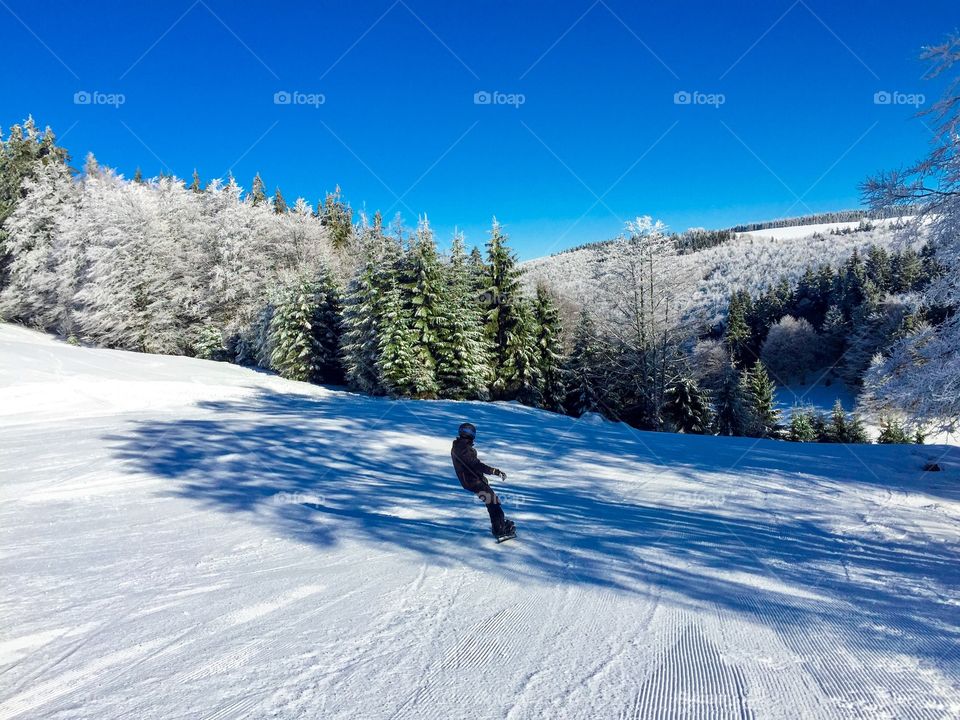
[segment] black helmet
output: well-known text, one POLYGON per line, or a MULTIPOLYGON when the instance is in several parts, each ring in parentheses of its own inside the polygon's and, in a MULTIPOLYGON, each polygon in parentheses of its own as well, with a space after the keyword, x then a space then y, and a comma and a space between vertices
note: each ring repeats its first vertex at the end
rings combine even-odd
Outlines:
POLYGON ((460 425, 458 429, 458 437, 473 440, 476 438, 477 430, 475 426, 469 422, 465 422, 460 425))

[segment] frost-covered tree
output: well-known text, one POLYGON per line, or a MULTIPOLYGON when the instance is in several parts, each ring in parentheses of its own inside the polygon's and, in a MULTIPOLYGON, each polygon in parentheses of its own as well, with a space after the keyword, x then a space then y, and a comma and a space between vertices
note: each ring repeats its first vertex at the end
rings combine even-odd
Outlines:
POLYGON ((189 188, 193 193, 199 194, 203 192, 200 177, 198 171, 194 169, 191 182, 189 188))
POLYGON ((798 319, 788 315, 775 323, 769 330, 762 346, 760 357, 770 373, 784 384, 796 379, 802 383, 806 382, 806 375, 817 367, 819 342, 819 337, 810 323, 805 318, 798 319))
POLYGON ((255 206, 261 205, 267 201, 267 199, 264 182, 258 172, 253 179, 250 195, 250 201, 255 206))
MULTIPOLYGON (((955 74, 960 62, 960 33, 953 32, 943 43, 925 48, 921 57, 930 63, 927 76, 931 78, 952 76, 941 99, 925 113, 935 122, 933 148, 927 157, 909 168, 881 174, 866 181, 862 187, 865 200, 873 207, 919 205, 920 209, 910 228, 916 233, 925 230, 937 258, 946 270, 926 291, 926 303, 955 309, 960 306, 960 75, 955 74)), ((960 348, 960 313, 954 311, 939 326, 922 325, 874 362, 865 380, 864 405, 875 412, 894 410, 906 413, 917 422, 926 420, 945 428, 955 427, 960 420, 960 364, 957 359, 960 348)))
POLYGON ((32 117, 28 117, 23 123, 12 126, 6 139, 0 138, 0 291, 7 282, 7 267, 11 258, 7 243, 8 231, 6 221, 14 211, 18 203, 28 193, 23 180, 36 179, 37 170, 49 163, 67 165, 69 158, 67 151, 56 144, 56 137, 48 126, 42 133, 38 131, 32 117))
MULTIPOLYGON (((72 294, 69 285, 75 278, 64 276, 71 249, 64 241, 63 233, 68 220, 75 212, 77 194, 68 169, 61 162, 49 162, 32 169, 31 175, 23 179, 25 195, 19 202, 13 214, 4 221, 5 246, 10 258, 6 271, 7 283, 0 295, 0 316, 8 320, 66 334, 72 329, 72 294)), ((70 268, 77 273, 81 268, 70 268)))
POLYGON ((619 417, 635 426, 648 429, 659 429, 663 420, 662 410, 666 399, 666 389, 678 378, 681 368, 680 342, 685 332, 679 323, 677 280, 667 268, 676 251, 662 224, 645 215, 626 225, 627 235, 606 247, 607 259, 604 270, 604 294, 612 310, 607 331, 616 339, 615 374, 617 412, 619 417))

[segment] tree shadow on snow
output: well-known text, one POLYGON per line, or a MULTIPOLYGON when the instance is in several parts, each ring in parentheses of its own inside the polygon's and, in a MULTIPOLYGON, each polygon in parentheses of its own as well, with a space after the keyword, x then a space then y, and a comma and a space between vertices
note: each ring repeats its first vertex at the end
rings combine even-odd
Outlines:
POLYGON ((851 480, 880 491, 899 488, 903 481, 872 478, 861 466, 881 468, 890 460, 889 450, 857 451, 747 440, 626 432, 619 425, 582 423, 515 405, 508 414, 499 404, 392 401, 343 393, 313 396, 263 392, 246 400, 199 403, 207 412, 194 419, 141 421, 124 435, 111 437, 118 455, 136 467, 172 481, 164 491, 322 548, 356 540, 416 554, 435 565, 460 564, 530 582, 591 586, 618 592, 668 592, 693 606, 709 606, 747 616, 784 634, 809 631, 859 649, 888 648, 957 670, 957 597, 940 597, 931 586, 958 587, 956 546, 922 544, 863 533, 845 534, 827 527, 821 516, 781 517, 774 512, 778 498, 765 495, 770 476, 796 477, 798 487, 815 488, 825 497, 846 478, 835 479, 838 460, 850 462, 851 480), (459 487, 449 462, 449 445, 458 424, 467 418, 480 427, 480 458, 516 471, 502 490, 508 515, 517 518, 521 539, 498 552, 492 543, 485 508, 459 487), (744 482, 738 493, 692 497, 657 497, 658 485, 649 481, 659 467, 684 481, 709 483, 728 482, 731 467, 744 482), (736 573, 765 579, 767 590, 736 581, 736 573), (537 472, 541 467, 564 480, 555 486, 537 472), (616 479, 598 480, 595 473, 618 468, 616 479), (790 588, 806 590, 799 598, 790 588))

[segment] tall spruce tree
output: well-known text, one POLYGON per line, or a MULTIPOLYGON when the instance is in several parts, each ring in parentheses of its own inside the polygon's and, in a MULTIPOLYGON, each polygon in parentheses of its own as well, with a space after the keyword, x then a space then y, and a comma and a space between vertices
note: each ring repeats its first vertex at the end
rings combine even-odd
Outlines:
POLYGON ((723 375, 715 398, 714 429, 718 435, 735 436, 742 436, 746 434, 749 428, 749 411, 746 405, 740 373, 735 363, 731 361, 723 375))
POLYGON ((522 317, 520 289, 520 272, 515 256, 508 246, 508 239, 495 217, 487 247, 487 283, 484 293, 486 334, 492 344, 493 356, 493 376, 492 389, 494 397, 501 399, 512 399, 519 386, 529 381, 530 366, 536 364, 530 362, 532 337, 528 314, 522 317))
POLYGON ((588 310, 584 306, 581 310, 573 335, 571 352, 566 365, 566 377, 567 381, 565 407, 570 414, 578 417, 587 412, 598 412, 603 408, 607 390, 607 372, 609 356, 605 351, 603 340, 599 337, 596 326, 588 310))
POLYGON ((446 291, 440 315, 439 341, 436 345, 437 375, 441 395, 457 399, 483 399, 487 397, 491 376, 489 342, 483 330, 483 313, 468 264, 462 233, 456 232, 453 239, 449 265, 445 268, 446 280, 446 291))
POLYGON ((709 432, 712 416, 708 394, 700 388, 696 381, 689 377, 680 377, 674 381, 666 391, 666 400, 663 411, 666 420, 675 429, 683 433, 704 434, 709 432))
POLYGON ((276 187, 273 202, 273 209, 276 214, 283 214, 288 212, 288 207, 279 187, 276 187))
POLYGON ((191 182, 189 188, 193 193, 199 194, 203 192, 200 177, 197 170, 194 169, 191 182))
POLYGON ((257 173, 253 181, 250 196, 251 201, 254 206, 258 206, 267 200, 264 183, 259 173, 257 173))
POLYGON ((412 325, 400 285, 388 288, 382 295, 380 300, 381 314, 379 340, 379 352, 377 362, 379 376, 387 392, 395 397, 431 398, 437 395, 438 389, 432 360, 420 344, 417 331, 412 325))
POLYGON ((324 273, 317 278, 299 280, 281 294, 276 304, 270 325, 271 347, 271 366, 282 376, 288 379, 310 382, 340 382, 342 378, 339 357, 339 302, 330 277, 324 273))
POLYGON ((748 434, 755 437, 771 437, 774 433, 780 417, 780 413, 775 404, 775 385, 761 361, 757 360, 743 375, 743 391, 749 416, 748 434))
POLYGON ((566 391, 564 373, 563 330, 557 305, 546 286, 540 282, 537 287, 532 309, 535 337, 536 361, 539 379, 538 393, 540 406, 556 412, 561 412, 566 391))

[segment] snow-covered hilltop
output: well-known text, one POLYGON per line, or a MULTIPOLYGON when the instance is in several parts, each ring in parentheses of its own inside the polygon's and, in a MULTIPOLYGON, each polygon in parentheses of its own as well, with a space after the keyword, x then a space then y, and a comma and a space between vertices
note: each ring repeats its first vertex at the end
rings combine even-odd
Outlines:
POLYGON ((223 363, 71 346, 19 327, 0 325, 0 449, 3 637, 0 641, 0 718, 70 717, 487 718, 944 718, 960 716, 960 571, 956 563, 960 468, 957 449, 940 446, 852 446, 638 432, 623 424, 579 420, 510 403, 386 400, 297 383, 223 363), (464 418, 480 426, 479 454, 509 473, 503 496, 521 538, 498 547, 487 534, 486 514, 452 477, 449 440, 464 418), (923 472, 926 462, 938 462, 942 472, 923 472))
MULTIPOLYGON (((731 233, 731 239, 709 248, 659 258, 658 274, 668 275, 678 283, 674 294, 683 298, 682 309, 687 317, 696 318, 708 326, 724 319, 731 292, 739 289, 755 296, 784 277, 792 283, 800 278, 806 268, 827 264, 838 266, 845 262, 855 250, 863 253, 872 245, 890 250, 907 244, 897 231, 903 221, 897 218, 864 221, 802 224, 731 233)), ((531 288, 543 281, 560 297, 575 306, 595 302, 605 294, 606 264, 614 242, 601 242, 523 263, 525 283, 531 288)))

